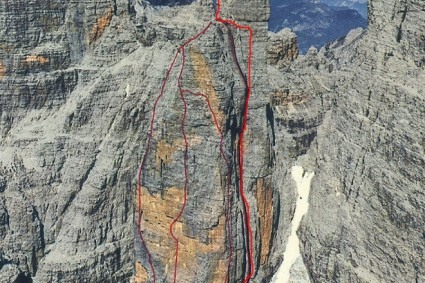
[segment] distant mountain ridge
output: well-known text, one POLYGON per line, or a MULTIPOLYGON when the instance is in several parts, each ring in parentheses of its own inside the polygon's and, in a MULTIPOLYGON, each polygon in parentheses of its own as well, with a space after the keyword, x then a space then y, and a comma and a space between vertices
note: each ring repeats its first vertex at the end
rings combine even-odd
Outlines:
POLYGON ((367 19, 367 4, 365 0, 320 0, 320 2, 334 7, 343 7, 353 9, 357 11, 363 18, 367 19))
MULTIPOLYGON (((329 42, 333 41, 346 34, 352 29, 360 27, 366 28, 367 21, 356 10, 338 6, 330 6, 323 2, 308 0, 270 0, 271 10, 271 14, 269 22, 269 30, 275 32, 287 28, 291 29, 298 35, 299 48, 302 53, 306 53, 308 49, 312 46, 319 48, 329 42)), ((336 5, 343 3, 343 1, 327 0, 323 0, 336 5)), ((345 1, 352 2, 354 6, 356 1, 345 1)))

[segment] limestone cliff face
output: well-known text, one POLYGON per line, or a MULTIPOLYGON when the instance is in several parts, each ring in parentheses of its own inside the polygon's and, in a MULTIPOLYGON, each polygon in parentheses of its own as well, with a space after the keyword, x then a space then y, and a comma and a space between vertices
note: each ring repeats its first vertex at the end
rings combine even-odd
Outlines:
MULTIPOLYGON (((227 274, 230 282, 242 280, 248 273, 246 259, 249 246, 245 243, 248 232, 244 227, 244 211, 238 185, 238 134, 241 127, 241 116, 245 99, 246 88, 232 58, 229 32, 234 33, 236 54, 242 68, 246 73, 248 45, 248 33, 216 23, 205 34, 186 47, 186 59, 182 85, 187 89, 205 94, 208 98, 222 130, 224 149, 230 168, 225 163, 220 152, 220 137, 204 98, 191 95, 185 97, 188 107, 185 125, 189 137, 188 154, 188 180, 187 203, 181 218, 175 225, 176 236, 179 240, 178 282, 225 282, 227 274), (226 215, 228 199, 230 203, 230 213, 226 215), (227 182, 230 182, 230 194, 227 193, 227 182), (230 223, 225 220, 232 219, 230 223)), ((170 74, 166 89, 157 109, 152 144, 143 176, 142 209, 142 234, 159 282, 172 282, 174 275, 176 244, 170 235, 169 226, 181 208, 184 197, 184 147, 181 130, 184 106, 177 89, 181 58, 178 57, 178 65, 170 74)), ((255 237, 254 250, 257 279, 269 277, 272 270, 267 268, 272 240, 273 211, 278 211, 277 204, 273 205, 274 192, 271 186, 271 130, 265 113, 268 100, 267 88, 266 53, 268 6, 260 1, 226 1, 223 10, 223 18, 233 14, 233 19, 243 24, 249 23, 254 31, 253 83, 255 87, 250 102, 248 129, 245 140, 246 150, 244 172, 245 189, 251 209, 251 224, 255 237)), ((164 33, 160 21, 166 18, 185 34, 172 44, 176 45, 200 31, 213 17, 214 11, 209 0, 193 6, 177 9, 173 19, 166 14, 148 19, 145 24, 154 34, 164 33), (193 9, 197 9, 202 16, 198 20, 190 19, 191 25, 177 21, 193 9)), ((140 262, 142 267, 138 281, 154 277, 145 248, 136 234, 136 262, 140 262)), ((157 36, 149 43, 155 48, 164 44, 157 36)), ((146 109, 151 109, 153 101, 159 94, 153 92, 146 109)), ((170 64, 175 47, 171 50, 163 64, 170 64)))
MULTIPOLYGON (((133 276, 136 281, 151 281, 145 253, 135 230, 134 211, 137 172, 146 144, 153 103, 158 95, 165 72, 179 44, 199 31, 215 15, 210 1, 201 1, 189 6, 160 10, 155 9, 145 2, 106 1, 66 1, 58 3, 12 1, 2 4, 1 65, 1 158, 1 276, 11 282, 23 277, 38 282, 116 282, 129 281, 133 276)), ((206 104, 197 97, 188 96, 186 126, 189 143, 189 187, 187 208, 174 229, 180 241, 179 279, 185 282, 204 281, 224 281, 228 263, 228 229, 233 234, 233 256, 228 280, 240 280, 246 272, 241 200, 237 193, 237 175, 231 176, 231 228, 225 227, 226 169, 220 157, 218 136, 206 104)), ((182 102, 176 91, 178 67, 173 70, 166 90, 156 113, 155 130, 146 168, 142 194, 143 230, 149 250, 152 254, 159 281, 172 280, 175 245, 169 234, 168 227, 182 205, 182 172, 183 142, 181 134, 182 102)), ((264 2, 243 2, 245 12, 237 16, 239 3, 229 1, 224 14, 234 13, 234 19, 245 23, 255 11, 256 17, 251 24, 256 35, 254 47, 254 90, 251 105, 249 128, 245 143, 254 147, 246 152, 245 183, 249 202, 252 207, 252 224, 256 239, 260 239, 259 226, 267 242, 254 241, 255 259, 262 257, 262 265, 266 264, 271 245, 272 194, 269 169, 270 145, 265 109, 266 93, 265 47, 267 36, 268 5, 264 2)), ((235 158, 236 137, 243 105, 245 88, 231 58, 226 26, 214 24, 205 35, 186 49, 187 64, 182 82, 186 88, 204 93, 208 96, 224 134, 225 151, 229 158, 235 158)), ((247 34, 233 29, 240 64, 246 71, 247 34)), ((258 278, 267 276, 272 270, 265 272, 257 265, 258 278)))
POLYGON ((1 46, 0 51, 1 72, 0 81, 1 156, 0 183, 0 254, 1 282, 12 282, 33 278, 34 282, 123 281, 132 276, 133 231, 132 226, 134 170, 130 164, 137 164, 137 154, 127 146, 132 144, 131 137, 123 132, 139 127, 143 113, 127 97, 136 97, 125 91, 127 83, 122 81, 133 71, 126 66, 127 57, 139 47, 132 33, 133 26, 130 19, 132 8, 124 1, 2 1, 0 5, 1 46))
POLYGON ((330 74, 332 82, 329 86, 337 95, 318 132, 317 145, 311 156, 319 168, 312 190, 312 198, 317 201, 307 219, 301 233, 304 239, 304 256, 315 280, 339 280, 346 282, 419 282, 425 281, 424 264, 424 237, 422 228, 424 224, 424 170, 425 160, 423 138, 425 127, 425 107, 423 83, 425 76, 423 40, 425 11, 422 1, 369 1, 370 17, 369 30, 352 41, 348 37, 346 45, 322 51, 324 56, 330 58, 335 70, 330 74))
POLYGON ((424 224, 424 170, 425 160, 423 138, 425 127, 425 107, 423 82, 425 78, 423 39, 425 13, 423 3, 416 1, 369 1, 369 27, 367 31, 354 30, 344 38, 318 51, 313 49, 290 66, 289 70, 281 72, 270 66, 269 70, 277 94, 284 93, 274 109, 278 128, 277 140, 286 140, 286 146, 278 145, 290 155, 302 154, 296 160, 315 172, 310 197, 310 209, 298 232, 302 242, 303 257, 311 282, 421 282, 425 280, 424 267, 424 237, 422 228, 424 224), (298 151, 289 151, 291 143, 298 151))
MULTIPOLYGON (((177 47, 214 19, 212 1, 202 0, 188 5, 162 9, 149 5, 146 1, 118 0, 82 1, 66 0, 53 2, 13 0, 0 2, 0 281, 69 282, 152 282, 152 274, 146 252, 138 235, 137 218, 137 173, 146 148, 153 106, 177 47)), ((425 107, 423 87, 425 11, 422 1, 370 0, 368 31, 357 30, 319 51, 312 49, 304 56, 298 56, 295 34, 267 34, 268 0, 224 1, 223 15, 252 26, 254 33, 253 86, 245 143, 244 181, 254 239, 255 282, 268 282, 281 263, 295 210, 296 188, 290 174, 292 165, 300 165, 315 173, 309 198, 310 209, 303 219, 298 233, 302 255, 298 262, 303 268, 301 282, 424 282, 424 228, 425 107)), ((185 48, 186 61, 181 83, 185 89, 205 94, 210 102, 210 109, 204 98, 186 94, 187 111, 185 129, 188 141, 187 170, 189 176, 186 207, 174 230, 179 242, 178 282, 225 282, 232 246, 228 282, 239 282, 246 275, 246 235, 241 198, 238 192, 237 137, 245 91, 244 82, 233 61, 228 28, 214 23, 205 34, 185 48), (226 192, 229 168, 220 154, 220 137, 210 110, 214 112, 223 134, 223 149, 231 165, 230 194, 226 192), (226 221, 226 206, 229 198, 231 221, 226 221)), ((151 144, 143 174, 141 228, 159 282, 173 282, 175 243, 169 232, 170 224, 179 212, 183 201, 185 147, 181 129, 184 105, 177 88, 181 61, 179 56, 157 107, 151 144)), ((236 53, 242 70, 246 72, 247 32, 232 29, 236 53)))

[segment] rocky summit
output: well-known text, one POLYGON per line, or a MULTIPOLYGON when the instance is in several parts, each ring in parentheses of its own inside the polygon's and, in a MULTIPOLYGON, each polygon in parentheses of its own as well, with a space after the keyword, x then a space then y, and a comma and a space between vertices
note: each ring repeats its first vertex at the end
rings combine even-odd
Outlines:
POLYGON ((425 3, 421 0, 368 0, 368 28, 353 30, 337 41, 300 56, 297 35, 288 29, 275 33, 268 31, 269 2, 261 0, 222 0, 220 16, 239 23, 240 27, 215 21, 216 6, 209 0, 187 1, 103 0, 9 0, 0 2, 0 282, 345 282, 349 283, 402 282, 425 282, 425 3), (248 25, 253 34, 251 46, 248 25))

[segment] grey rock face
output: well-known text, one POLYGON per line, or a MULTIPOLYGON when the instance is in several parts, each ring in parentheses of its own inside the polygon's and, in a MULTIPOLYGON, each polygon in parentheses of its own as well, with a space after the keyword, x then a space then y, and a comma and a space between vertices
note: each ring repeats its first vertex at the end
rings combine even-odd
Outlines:
MULTIPOLYGON (((56 3, 41 1, 7 1, 1 3, 1 37, 0 62, 3 70, 0 76, 1 133, 0 206, 1 277, 13 270, 18 277, 32 277, 35 282, 120 281, 132 275, 132 203, 131 176, 128 169, 121 168, 121 162, 133 154, 124 156, 123 141, 111 138, 113 130, 130 126, 120 123, 117 115, 118 111, 128 111, 121 102, 125 92, 123 88, 112 83, 113 70, 108 68, 137 48, 137 41, 120 31, 130 21, 126 1, 116 3, 116 7, 109 1, 91 2, 63 1, 56 3), (111 36, 118 40, 113 43, 107 41, 111 36), (123 19, 118 21, 116 15, 121 15, 123 19)), ((127 77, 125 68, 119 71, 117 77, 127 77)))
POLYGON ((299 53, 296 34, 292 32, 288 29, 284 29, 277 33, 270 33, 269 38, 269 43, 267 47, 267 60, 268 64, 272 65, 276 65, 280 68, 284 68, 288 66, 298 57, 299 53))
MULTIPOLYGON (((229 281, 241 281, 247 274, 245 238, 247 231, 243 229, 243 209, 237 183, 237 139, 245 94, 245 86, 232 59, 227 27, 215 23, 208 32, 187 47, 186 67, 182 81, 183 87, 208 94, 223 131, 225 152, 232 165, 230 196, 232 204, 230 213, 232 220, 230 229, 226 228, 227 169, 220 155, 220 141, 205 102, 196 97, 187 96, 188 110, 185 126, 193 142, 189 142, 188 157, 188 167, 189 177, 187 203, 180 222, 181 230, 176 232, 182 244, 179 254, 178 280, 184 282, 219 282, 225 280, 230 252, 233 260, 230 266, 229 281)), ((168 229, 173 217, 177 215, 183 195, 183 163, 184 153, 181 144, 182 101, 176 93, 178 71, 177 67, 171 74, 163 97, 157 109, 152 144, 143 176, 143 198, 146 204, 158 208, 154 210, 145 208, 142 229, 144 239, 151 255, 158 281, 173 281, 175 244, 169 235, 168 229)), ((263 86, 267 82, 265 61, 266 55, 268 6, 262 3, 253 1, 245 4, 246 9, 234 8, 241 2, 233 1, 223 11, 223 18, 232 13, 236 21, 245 25, 251 10, 256 10, 256 19, 250 22, 255 34, 253 68, 253 84, 257 86, 253 92, 250 107, 248 130, 245 143, 250 149, 245 156, 244 178, 247 197, 251 207, 251 223, 255 237, 254 252, 256 259, 262 257, 263 265, 268 261, 270 239, 262 245, 260 241, 261 234, 260 227, 264 227, 266 237, 271 237, 271 219, 267 219, 267 224, 259 221, 268 210, 268 205, 260 202, 273 199, 270 181, 270 139, 266 116, 267 95, 263 86), (265 208, 258 212, 257 207, 265 208)), ((206 17, 193 22, 193 27, 184 29, 182 23, 175 21, 171 23, 184 30, 184 38, 189 38, 207 24, 203 19, 209 19, 214 15, 210 2, 201 2, 206 17)), ((232 28, 236 44, 236 52, 241 66, 246 72, 248 32, 238 31, 232 28)), ((144 247, 136 235, 136 260, 142 263, 136 278, 142 281, 152 273, 144 247)), ((153 17, 146 22, 158 34, 164 33, 158 21, 168 16, 165 10, 163 15, 153 17)), ((272 271, 256 263, 257 279, 270 277, 272 271)), ((176 11, 175 19, 188 13, 188 9, 176 11)), ((173 60, 170 53, 165 64, 173 60)), ((153 43, 154 47, 164 43, 153 43)), ((159 96, 157 91, 152 97, 159 96)))
MULTIPOLYGON (((155 8, 143 1, 63 1, 55 2, 14 0, 0 3, 0 281, 32 280, 36 282, 152 282, 147 255, 138 237, 136 184, 138 168, 145 150, 153 107, 169 65, 179 45, 214 19, 212 2, 204 0, 183 7, 155 8)), ((294 266, 292 281, 335 282, 424 282, 424 162, 425 102, 421 82, 425 81, 424 62, 424 9, 422 1, 373 0, 369 2, 369 29, 352 31, 344 38, 319 50, 311 49, 305 56, 297 56, 296 36, 288 32, 276 35, 267 33, 268 1, 230 1, 224 1, 223 15, 252 26, 254 33, 253 86, 245 144, 244 180, 254 239, 255 278, 251 282, 268 282, 282 261, 297 197, 289 171, 294 164, 315 172, 310 193, 310 208, 298 231, 305 270, 294 266)), ((214 23, 205 34, 186 48, 186 61, 181 83, 185 88, 207 94, 222 130, 225 155, 232 161, 230 230, 226 224, 227 167, 220 154, 220 138, 205 99, 187 94, 186 133, 188 137, 188 191, 186 208, 174 228, 180 241, 179 282, 225 282, 231 240, 233 249, 228 282, 239 282, 247 272, 242 206, 237 183, 237 136, 245 89, 243 81, 233 61, 226 27, 214 23)), ((175 244, 167 230, 182 206, 184 144, 182 136, 183 103, 176 87, 182 58, 178 58, 157 109, 152 142, 143 174, 142 205, 142 231, 153 260, 158 282, 173 281, 175 244)), ((233 29, 236 53, 242 69, 246 71, 247 33, 233 29)))
MULTIPOLYGON (((289 81, 289 93, 300 87, 317 107, 321 105, 315 119, 320 124, 316 129, 317 136, 308 148, 307 155, 301 159, 315 171, 310 200, 310 210, 299 233, 303 243, 303 256, 312 282, 424 282, 423 226, 424 151, 421 143, 425 129, 425 110, 423 81, 425 73, 421 58, 425 55, 416 35, 424 30, 424 10, 420 3, 412 1, 396 4, 383 1, 370 1, 369 29, 365 32, 355 31, 342 40, 324 48, 318 53, 311 50, 307 56, 299 59, 283 77, 283 81, 289 81), (295 86, 296 78, 302 76, 303 83, 295 86), (303 76, 308 69, 308 76, 303 76)), ((316 107, 305 104, 310 113, 316 107)), ((298 118, 306 122, 308 116, 298 118)))
MULTIPOLYGON (((38 15, 53 10, 60 19, 55 26, 11 25, 5 21, 4 25, 12 28, 1 36, 3 42, 13 42, 19 36, 24 36, 6 53, 2 53, 2 115, 3 119, 1 149, 1 229, 3 277, 13 281, 12 275, 32 277, 35 282, 73 282, 78 281, 107 282, 128 281, 133 274, 133 264, 140 260, 144 264, 146 254, 139 255, 140 240, 134 237, 133 207, 136 177, 141 155, 144 150, 151 109, 169 61, 183 39, 198 32, 198 26, 212 18, 212 4, 206 1, 189 7, 190 14, 203 16, 190 22, 176 18, 176 13, 183 18, 187 13, 186 9, 154 10, 147 5, 124 5, 125 1, 103 1, 95 4, 70 1, 57 6, 45 7, 37 2, 30 2, 24 10, 20 9, 21 2, 15 1, 12 12, 5 8, 5 18, 21 13, 28 22, 39 23, 38 15), (24 86, 18 93, 17 84, 24 86), (14 54, 29 54, 21 58, 14 54)), ((226 243, 224 223, 224 193, 221 181, 224 168, 219 158, 218 141, 214 128, 209 119, 208 109, 199 99, 188 97, 187 129, 194 142, 190 152, 189 172, 200 172, 191 174, 189 202, 182 219, 185 226, 183 234, 193 246, 181 252, 187 254, 186 260, 192 260, 190 248, 205 249, 194 262, 199 265, 209 263, 210 267, 196 277, 214 281, 223 276, 222 272, 226 266, 226 243), (220 255, 220 262, 213 262, 214 255, 220 255), (206 211, 199 215, 200 207, 206 211), (205 152, 205 145, 211 152, 205 152)), ((188 68, 183 83, 189 88, 211 88, 203 82, 203 72, 211 73, 215 82, 212 95, 217 95, 215 108, 222 117, 221 125, 226 133, 226 152, 232 150, 235 136, 229 123, 241 112, 244 88, 241 80, 237 79, 228 49, 223 26, 215 25, 207 35, 188 49, 188 68)), ((156 193, 167 194, 167 186, 181 187, 181 157, 179 123, 181 119, 181 100, 170 87, 164 97, 165 107, 159 108, 157 114, 164 130, 154 141, 153 150, 161 160, 161 142, 175 144, 175 162, 162 167, 160 177, 154 164, 148 163, 147 175, 153 174, 146 184, 154 198, 156 193)), ((259 176, 265 179, 268 146, 263 88, 259 87, 253 95, 250 128, 263 132, 264 139, 254 140, 252 131, 246 142, 258 144, 245 160, 254 160, 245 169, 246 187, 251 191, 259 176)), ((257 13, 257 22, 252 24, 257 36, 255 46, 255 84, 263 86, 265 79, 265 57, 267 5, 262 2, 249 7, 255 10, 264 9, 263 17, 257 13)), ((240 233, 242 220, 241 207, 239 202, 232 210, 234 242, 234 270, 231 275, 235 279, 244 276, 243 238, 240 233)), ((169 275, 161 261, 173 257, 152 249, 161 280, 169 275)), ((192 265, 180 272, 181 280, 193 281, 192 265)), ((246 49, 242 46, 236 50, 241 63, 246 67, 246 49)), ((242 42, 248 41, 246 33, 234 31, 236 38, 242 42)), ((255 195, 250 191, 249 202, 255 207, 255 195)), ((250 13, 238 15, 238 21, 245 21, 250 13)), ((176 77, 175 73, 169 84, 176 85, 176 77)), ((174 251, 174 242, 169 242, 170 252, 174 251)), ((260 225, 253 216, 253 226, 260 225)), ((162 214, 168 224, 170 216, 162 214)), ((232 190, 237 188, 233 178, 232 190)), ((143 209, 148 215, 148 206, 143 209)))

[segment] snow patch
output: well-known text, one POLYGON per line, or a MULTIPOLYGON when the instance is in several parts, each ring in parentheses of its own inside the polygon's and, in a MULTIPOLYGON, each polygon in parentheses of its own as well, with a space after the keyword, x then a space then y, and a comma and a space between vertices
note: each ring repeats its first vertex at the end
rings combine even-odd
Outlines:
POLYGON ((314 172, 304 172, 303 166, 294 166, 292 169, 292 178, 296 183, 298 195, 295 212, 291 225, 291 231, 284 254, 284 259, 282 264, 272 279, 271 283, 288 283, 290 278, 290 272, 291 268, 297 259, 301 257, 299 243, 299 239, 296 233, 298 229, 303 216, 307 213, 309 205, 308 200, 311 185, 311 181, 314 175, 314 172))
POLYGON ((126 98, 130 96, 130 85, 131 84, 127 83, 126 90, 126 98))

